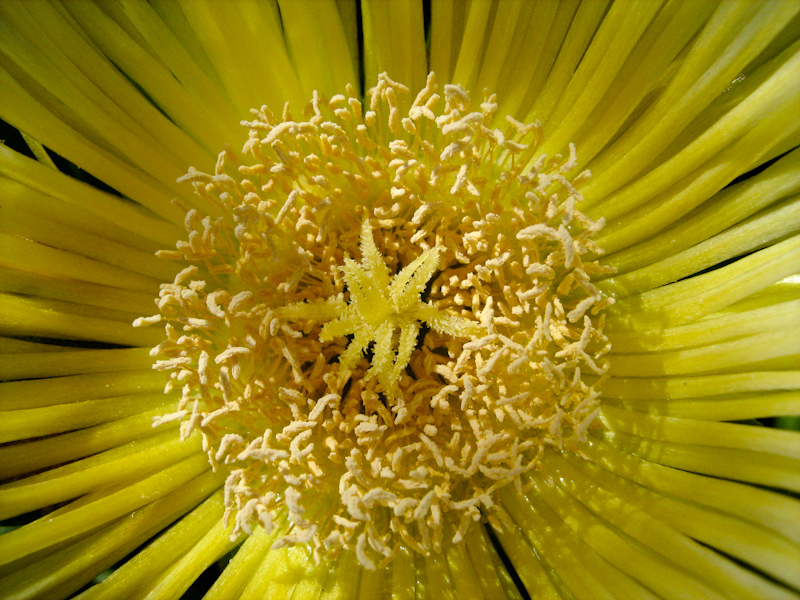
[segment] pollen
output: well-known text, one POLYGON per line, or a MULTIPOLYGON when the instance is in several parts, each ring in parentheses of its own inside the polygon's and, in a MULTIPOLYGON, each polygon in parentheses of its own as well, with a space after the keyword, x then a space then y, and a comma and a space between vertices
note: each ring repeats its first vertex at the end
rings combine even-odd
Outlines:
POLYGON ((382 74, 363 104, 352 87, 328 100, 316 94, 300 121, 285 108, 280 119, 265 107, 254 111, 242 153, 225 148, 212 175, 192 169, 182 179, 218 208, 214 216, 186 211, 187 239, 162 255, 188 264, 160 292, 157 315, 137 319, 136 326, 165 326, 166 339, 151 352, 155 368, 168 373, 167 390, 181 389, 180 404, 153 424, 181 420, 181 436, 200 435, 211 466, 225 476, 225 517, 234 537, 287 518, 293 527, 274 547, 305 543, 316 558, 350 550, 370 570, 390 562, 403 546, 426 555, 461 541, 471 524, 483 519, 501 528, 503 517, 492 498, 500 487, 519 484, 524 473, 539 468, 547 446, 578 451, 599 411, 599 389, 608 367, 603 310, 614 301, 603 296, 591 280, 606 269, 589 259, 603 253, 590 239, 604 226, 577 210, 588 171, 574 175, 577 155, 547 157, 536 152, 544 137, 539 125, 498 118, 496 98, 488 94, 475 107, 467 90, 446 84, 441 96, 433 74, 412 101, 407 88, 382 74))

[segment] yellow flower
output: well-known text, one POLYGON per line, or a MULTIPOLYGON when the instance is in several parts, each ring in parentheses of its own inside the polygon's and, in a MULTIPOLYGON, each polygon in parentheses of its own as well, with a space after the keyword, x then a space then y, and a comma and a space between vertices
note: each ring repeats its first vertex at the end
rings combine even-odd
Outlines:
POLYGON ((180 598, 252 598, 800 598, 800 435, 760 422, 800 414, 800 120, 800 5, 792 1, 436 2, 361 0, 45 2, 0 2, 0 117, 10 124, 8 146, 0 146, 0 503, 0 598, 180 598))

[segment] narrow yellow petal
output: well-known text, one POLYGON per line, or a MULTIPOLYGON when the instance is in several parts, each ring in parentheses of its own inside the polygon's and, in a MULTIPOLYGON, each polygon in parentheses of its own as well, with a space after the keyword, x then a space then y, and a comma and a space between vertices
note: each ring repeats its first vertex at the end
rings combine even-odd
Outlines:
POLYGON ((77 431, 12 445, 6 445, 0 448, 0 477, 10 478, 86 457, 137 440, 142 440, 168 429, 176 429, 180 424, 176 421, 163 424, 157 430, 152 427, 153 420, 165 414, 164 407, 160 407, 135 415, 77 431))
POLYGON ((33 476, 0 486, 0 518, 4 519, 76 498, 91 491, 95 491, 113 484, 141 479, 184 459, 198 451, 198 444, 181 441, 174 431, 169 430, 158 435, 133 442, 86 459, 33 476))
POLYGON ((122 418, 160 406, 166 405, 171 399, 158 392, 152 394, 105 398, 101 400, 93 400, 13 411, 1 412, 0 441, 5 442, 50 435, 92 426, 122 418))
MULTIPOLYGON (((8 597, 23 598, 66 597, 83 587, 98 575, 112 567, 199 502, 213 490, 206 481, 198 478, 179 489, 132 513, 88 537, 22 569, 5 579, 3 592, 8 597)), ((192 533, 210 527, 211 523, 202 505, 147 548, 158 546, 162 560, 183 550, 181 535, 185 538, 187 529, 192 533)), ((132 583, 131 578, 124 578, 129 561, 98 586, 93 587, 78 596, 82 600, 119 597, 112 594, 128 589, 124 583, 132 583)), ((148 572, 141 567, 135 575, 146 579, 148 572)), ((147 550, 131 560, 140 566, 142 554, 147 554, 147 550)), ((218 513, 209 515, 218 519, 218 513)))
POLYGON ((96 499, 92 502, 56 516, 43 517, 31 523, 4 535, 3 544, 0 548, 0 564, 5 564, 51 546, 85 532, 135 510, 169 493, 207 471, 209 467, 207 459, 203 454, 197 454, 130 486, 96 499))
POLYGON ((203 537, 172 565, 152 584, 147 585, 145 589, 133 594, 131 598, 145 598, 149 600, 157 600, 163 598, 174 598, 181 597, 189 588, 194 581, 213 563, 235 547, 241 540, 230 540, 230 532, 219 518, 207 531, 203 537), (146 590, 147 594, 142 593, 146 590))
POLYGON ((343 25, 334 0, 279 0, 281 19, 289 53, 306 97, 311 97, 312 92, 317 91, 329 98, 342 91, 348 84, 358 87, 358 79, 353 67, 353 61, 343 25))

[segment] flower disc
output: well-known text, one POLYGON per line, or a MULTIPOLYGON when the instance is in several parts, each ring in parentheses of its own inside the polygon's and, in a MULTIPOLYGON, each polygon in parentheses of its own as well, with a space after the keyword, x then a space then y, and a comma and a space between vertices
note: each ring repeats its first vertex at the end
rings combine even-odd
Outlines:
POLYGON ((328 100, 315 95, 304 121, 295 121, 286 109, 280 120, 264 108, 255 111, 241 159, 229 149, 221 154, 214 175, 191 170, 183 179, 218 207, 217 215, 186 214, 187 240, 161 255, 190 262, 170 284, 162 285, 158 315, 138 320, 138 325, 166 321, 167 339, 153 351, 157 368, 170 372, 169 388, 183 388, 179 407, 156 422, 181 419, 184 438, 199 430, 211 464, 226 473, 225 502, 234 536, 288 517, 293 526, 275 545, 308 542, 317 553, 351 548, 368 569, 393 558, 402 542, 422 554, 440 550, 444 539, 459 542, 472 522, 484 517, 502 528, 503 515, 493 500, 494 492, 538 467, 546 445, 578 450, 598 411, 597 388, 607 368, 602 310, 611 303, 590 281, 605 268, 585 258, 601 254, 590 238, 603 226, 575 209, 587 172, 571 177, 576 164, 574 147, 569 157, 540 155, 541 127, 498 118, 494 95, 475 107, 462 87, 446 85, 441 97, 432 75, 412 103, 405 87, 382 75, 363 106, 352 88, 328 100))

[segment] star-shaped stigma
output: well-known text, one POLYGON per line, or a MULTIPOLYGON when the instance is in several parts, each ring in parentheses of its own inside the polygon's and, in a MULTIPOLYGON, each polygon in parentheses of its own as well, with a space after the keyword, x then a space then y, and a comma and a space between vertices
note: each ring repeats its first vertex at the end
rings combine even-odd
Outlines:
POLYGON ((439 246, 426 250, 417 258, 392 277, 383 257, 376 246, 369 220, 362 223, 360 239, 361 264, 347 257, 341 270, 351 297, 348 303, 340 296, 313 303, 298 302, 280 309, 279 316, 288 320, 313 320, 326 322, 319 334, 320 341, 325 342, 352 334, 353 339, 339 358, 341 372, 353 369, 371 343, 374 343, 371 365, 364 377, 365 381, 376 377, 387 395, 394 396, 400 376, 410 361, 422 323, 441 334, 462 338, 472 338, 482 335, 483 329, 479 323, 441 311, 429 302, 422 301, 421 294, 438 268, 443 248, 439 246))

